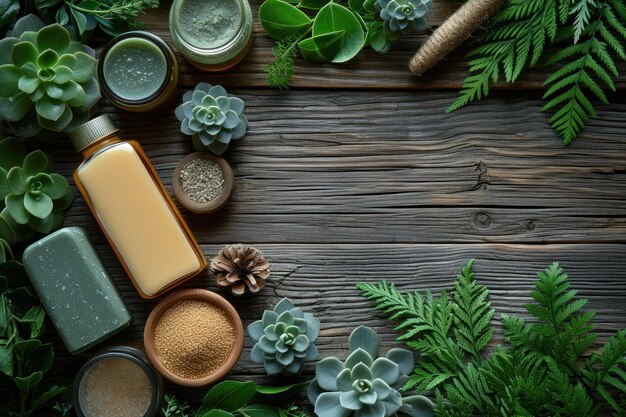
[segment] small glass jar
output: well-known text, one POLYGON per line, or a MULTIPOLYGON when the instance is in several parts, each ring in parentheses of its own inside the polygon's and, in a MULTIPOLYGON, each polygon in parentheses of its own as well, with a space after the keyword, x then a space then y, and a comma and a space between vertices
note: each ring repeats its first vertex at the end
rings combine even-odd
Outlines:
POLYGON ((173 42, 181 53, 192 65, 207 71, 221 71, 231 68, 242 60, 250 49, 252 42, 253 19, 251 9, 247 0, 174 0, 170 10, 169 19, 169 26, 173 42))
POLYGON ((103 415, 155 417, 158 413, 163 396, 163 382, 162 378, 149 363, 144 353, 137 349, 127 346, 115 346, 95 355, 84 364, 75 377, 73 388, 73 398, 74 408, 78 417, 97 417, 103 415), (107 395, 115 395, 115 398, 108 398, 107 395))
POLYGON ((111 40, 102 50, 98 64, 98 76, 101 89, 107 98, 116 106, 127 111, 140 112, 150 111, 167 103, 176 96, 179 73, 179 67, 175 54, 166 42, 156 35, 142 31, 131 31, 120 35, 111 40))

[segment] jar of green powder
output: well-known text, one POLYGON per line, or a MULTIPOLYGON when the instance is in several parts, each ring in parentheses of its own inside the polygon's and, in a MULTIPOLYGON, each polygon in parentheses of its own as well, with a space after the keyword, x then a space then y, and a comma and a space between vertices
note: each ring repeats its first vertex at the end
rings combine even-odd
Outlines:
POLYGON ((247 0, 174 0, 170 10, 169 23, 172 39, 180 52, 190 63, 201 69, 209 71, 223 71, 235 65, 244 58, 251 46, 253 21, 251 9, 247 0))

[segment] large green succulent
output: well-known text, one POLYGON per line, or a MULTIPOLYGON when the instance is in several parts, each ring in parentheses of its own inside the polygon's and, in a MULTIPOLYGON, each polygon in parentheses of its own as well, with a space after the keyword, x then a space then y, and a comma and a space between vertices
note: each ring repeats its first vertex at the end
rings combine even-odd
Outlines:
POLYGON ((397 32, 408 33, 414 30, 423 29, 427 28, 423 17, 428 12, 433 0, 376 0, 374 6, 379 12, 379 16, 383 21, 385 31, 391 33, 397 32))
POLYGON ((183 103, 176 108, 176 116, 181 122, 181 132, 192 137, 193 145, 199 152, 208 151, 221 155, 228 147, 231 140, 239 139, 245 135, 248 123, 247 118, 243 113, 245 105, 243 100, 233 96, 229 96, 224 88, 218 85, 214 86, 205 82, 201 82, 191 91, 186 92, 183 97, 183 103))
POLYGON ((385 357, 378 357, 379 345, 379 338, 373 330, 364 326, 360 326, 352 332, 349 338, 350 354, 345 362, 333 357, 325 358, 318 363, 316 370, 316 377, 308 387, 308 398, 315 407, 315 412, 318 417, 386 417, 404 415, 415 417, 433 417, 434 404, 425 397, 418 395, 402 398, 399 390, 413 370, 414 364, 413 354, 408 350, 399 348, 391 349, 385 357))
POLYGON ((19 165, 15 164, 17 160, 22 159, 23 149, 14 139, 6 139, 0 142, 0 152, 9 150, 5 157, 0 159, 0 237, 10 243, 20 242, 29 238, 37 232, 44 233, 49 233, 62 225, 64 217, 64 210, 70 206, 75 196, 64 176, 51 172, 51 164, 47 156, 42 151, 35 151, 25 156, 19 165), (12 159, 8 166, 3 164, 12 159))
POLYGON ((251 360, 256 363, 262 363, 268 375, 295 375, 301 372, 304 362, 313 360, 318 357, 318 351, 314 344, 320 332, 320 322, 310 313, 304 313, 300 308, 296 308, 289 299, 284 298, 275 306, 274 310, 265 310, 262 319, 251 324, 248 328, 249 335, 255 343, 251 353, 251 360))
POLYGON ((91 49, 78 42, 71 41, 69 31, 57 24, 43 27, 36 32, 28 30, 21 32, 17 23, 12 35, 0 41, 0 119, 8 122, 16 135, 27 137, 39 135, 42 130, 49 132, 69 132, 89 119, 90 111, 97 103, 101 96, 99 86, 95 76, 96 65, 95 54, 91 49))

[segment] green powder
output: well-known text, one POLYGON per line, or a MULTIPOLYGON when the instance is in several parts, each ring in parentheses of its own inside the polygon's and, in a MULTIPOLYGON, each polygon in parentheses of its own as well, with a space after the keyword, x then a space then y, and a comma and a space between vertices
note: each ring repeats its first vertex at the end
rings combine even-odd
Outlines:
POLYGON ((222 46, 231 40, 236 34, 241 22, 241 9, 238 0, 182 0, 179 16, 179 25, 181 33, 187 42, 196 47, 206 49, 214 49, 222 46))
POLYGON ((156 93, 166 81, 167 71, 167 62, 164 54, 160 48, 150 41, 142 38, 126 38, 115 44, 108 52, 104 59, 103 70, 104 81, 110 90, 116 95, 126 100, 136 101, 146 99, 156 93))

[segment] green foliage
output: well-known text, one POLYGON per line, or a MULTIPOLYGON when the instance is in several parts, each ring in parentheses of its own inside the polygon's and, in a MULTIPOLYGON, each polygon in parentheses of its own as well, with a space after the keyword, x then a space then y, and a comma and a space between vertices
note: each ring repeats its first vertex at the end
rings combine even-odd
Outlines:
POLYGON ((158 0, 35 0, 35 6, 39 12, 46 20, 70 27, 76 31, 79 39, 83 40, 89 37, 98 25, 102 31, 111 36, 116 36, 130 30, 144 29, 144 25, 137 21, 138 16, 143 13, 149 8, 156 8, 160 5, 158 0))
POLYGON ((603 88, 615 91, 614 80, 618 75, 615 59, 626 60, 623 43, 626 38, 626 8, 623 0, 509 0, 491 20, 487 31, 474 42, 475 48, 467 55, 470 74, 466 79, 458 98, 448 109, 449 113, 489 94, 489 85, 503 79, 509 83, 515 82, 525 68, 534 67, 542 56, 548 57, 546 65, 557 68, 545 83, 547 90, 543 98, 549 100, 541 111, 556 111, 550 120, 550 125, 562 138, 565 144, 569 144, 580 132, 589 118, 596 115, 590 95, 605 103, 609 102, 603 88), (546 46, 561 47, 552 52, 548 56, 545 50, 546 46))
POLYGON ((487 287, 477 284, 470 261, 458 275, 452 294, 443 291, 439 298, 417 292, 402 293, 385 281, 375 284, 358 284, 359 288, 387 318, 398 323, 396 328, 402 333, 399 338, 418 353, 421 359, 404 388, 416 387, 418 392, 434 390, 437 417, 470 417, 476 415, 495 417, 523 416, 534 417, 551 416, 592 417, 612 410, 617 417, 623 415, 625 404, 618 399, 626 393, 626 330, 621 330, 607 342, 601 352, 594 353, 584 362, 596 338, 591 321, 595 313, 583 310, 587 300, 577 298, 563 270, 556 262, 540 273, 531 294, 534 302, 524 306, 533 319, 531 323, 519 318, 503 315, 505 346, 498 346, 490 352, 484 351, 494 331, 490 324, 494 311, 489 304, 487 287))
POLYGON ((100 98, 99 86, 95 76, 96 66, 95 53, 78 42, 71 41, 69 32, 58 24, 43 27, 38 32, 26 31, 18 33, 17 24, 12 37, 0 40, 0 50, 8 52, 0 55, 0 120, 8 121, 16 134, 25 137, 39 135, 42 130, 57 133, 70 131, 88 120, 91 110, 97 103, 100 98))
POLYGON ((12 381, 12 387, 0 391, 0 415, 11 417, 42 417, 67 415, 64 410, 68 410, 67 403, 58 402, 64 400, 63 396, 69 392, 67 381, 44 378, 54 360, 54 353, 50 344, 44 344, 40 339, 45 331, 45 313, 40 301, 31 287, 22 265, 13 260, 0 265, 0 373, 12 381))
POLYGON ((425 28, 423 16, 428 10, 431 4, 430 0, 379 0, 350 0, 347 5, 327 0, 301 0, 297 2, 278 0, 267 0, 260 6, 259 19, 266 33, 276 41, 276 45, 273 49, 274 60, 266 69, 268 85, 283 89, 288 88, 293 78, 295 59, 298 52, 305 60, 315 63, 342 63, 353 59, 366 45, 381 53, 388 52, 391 42, 399 40, 402 33, 425 28))
POLYGON ((14 23, 15 20, 20 10, 20 4, 19 0, 0 0, 0 27, 14 23))
POLYGON ((6 139, 0 142, 0 150, 6 151, 12 158, 6 158, 7 166, 0 161, 0 238, 12 244, 23 241, 31 237, 37 232, 46 234, 62 226, 64 218, 64 211, 73 203, 74 195, 66 179, 57 173, 53 173, 51 163, 46 154, 40 151, 34 151, 25 156, 25 150, 20 142, 10 139, 6 139))
POLYGON ((175 396, 166 395, 160 413, 164 417, 305 417, 309 416, 293 404, 286 406, 274 405, 278 403, 284 403, 301 390, 309 381, 286 386, 268 387, 261 387, 252 382, 245 382, 226 380, 212 387, 205 395, 200 408, 193 411, 187 402, 182 402, 175 396), (263 403, 256 402, 263 399, 263 403))

